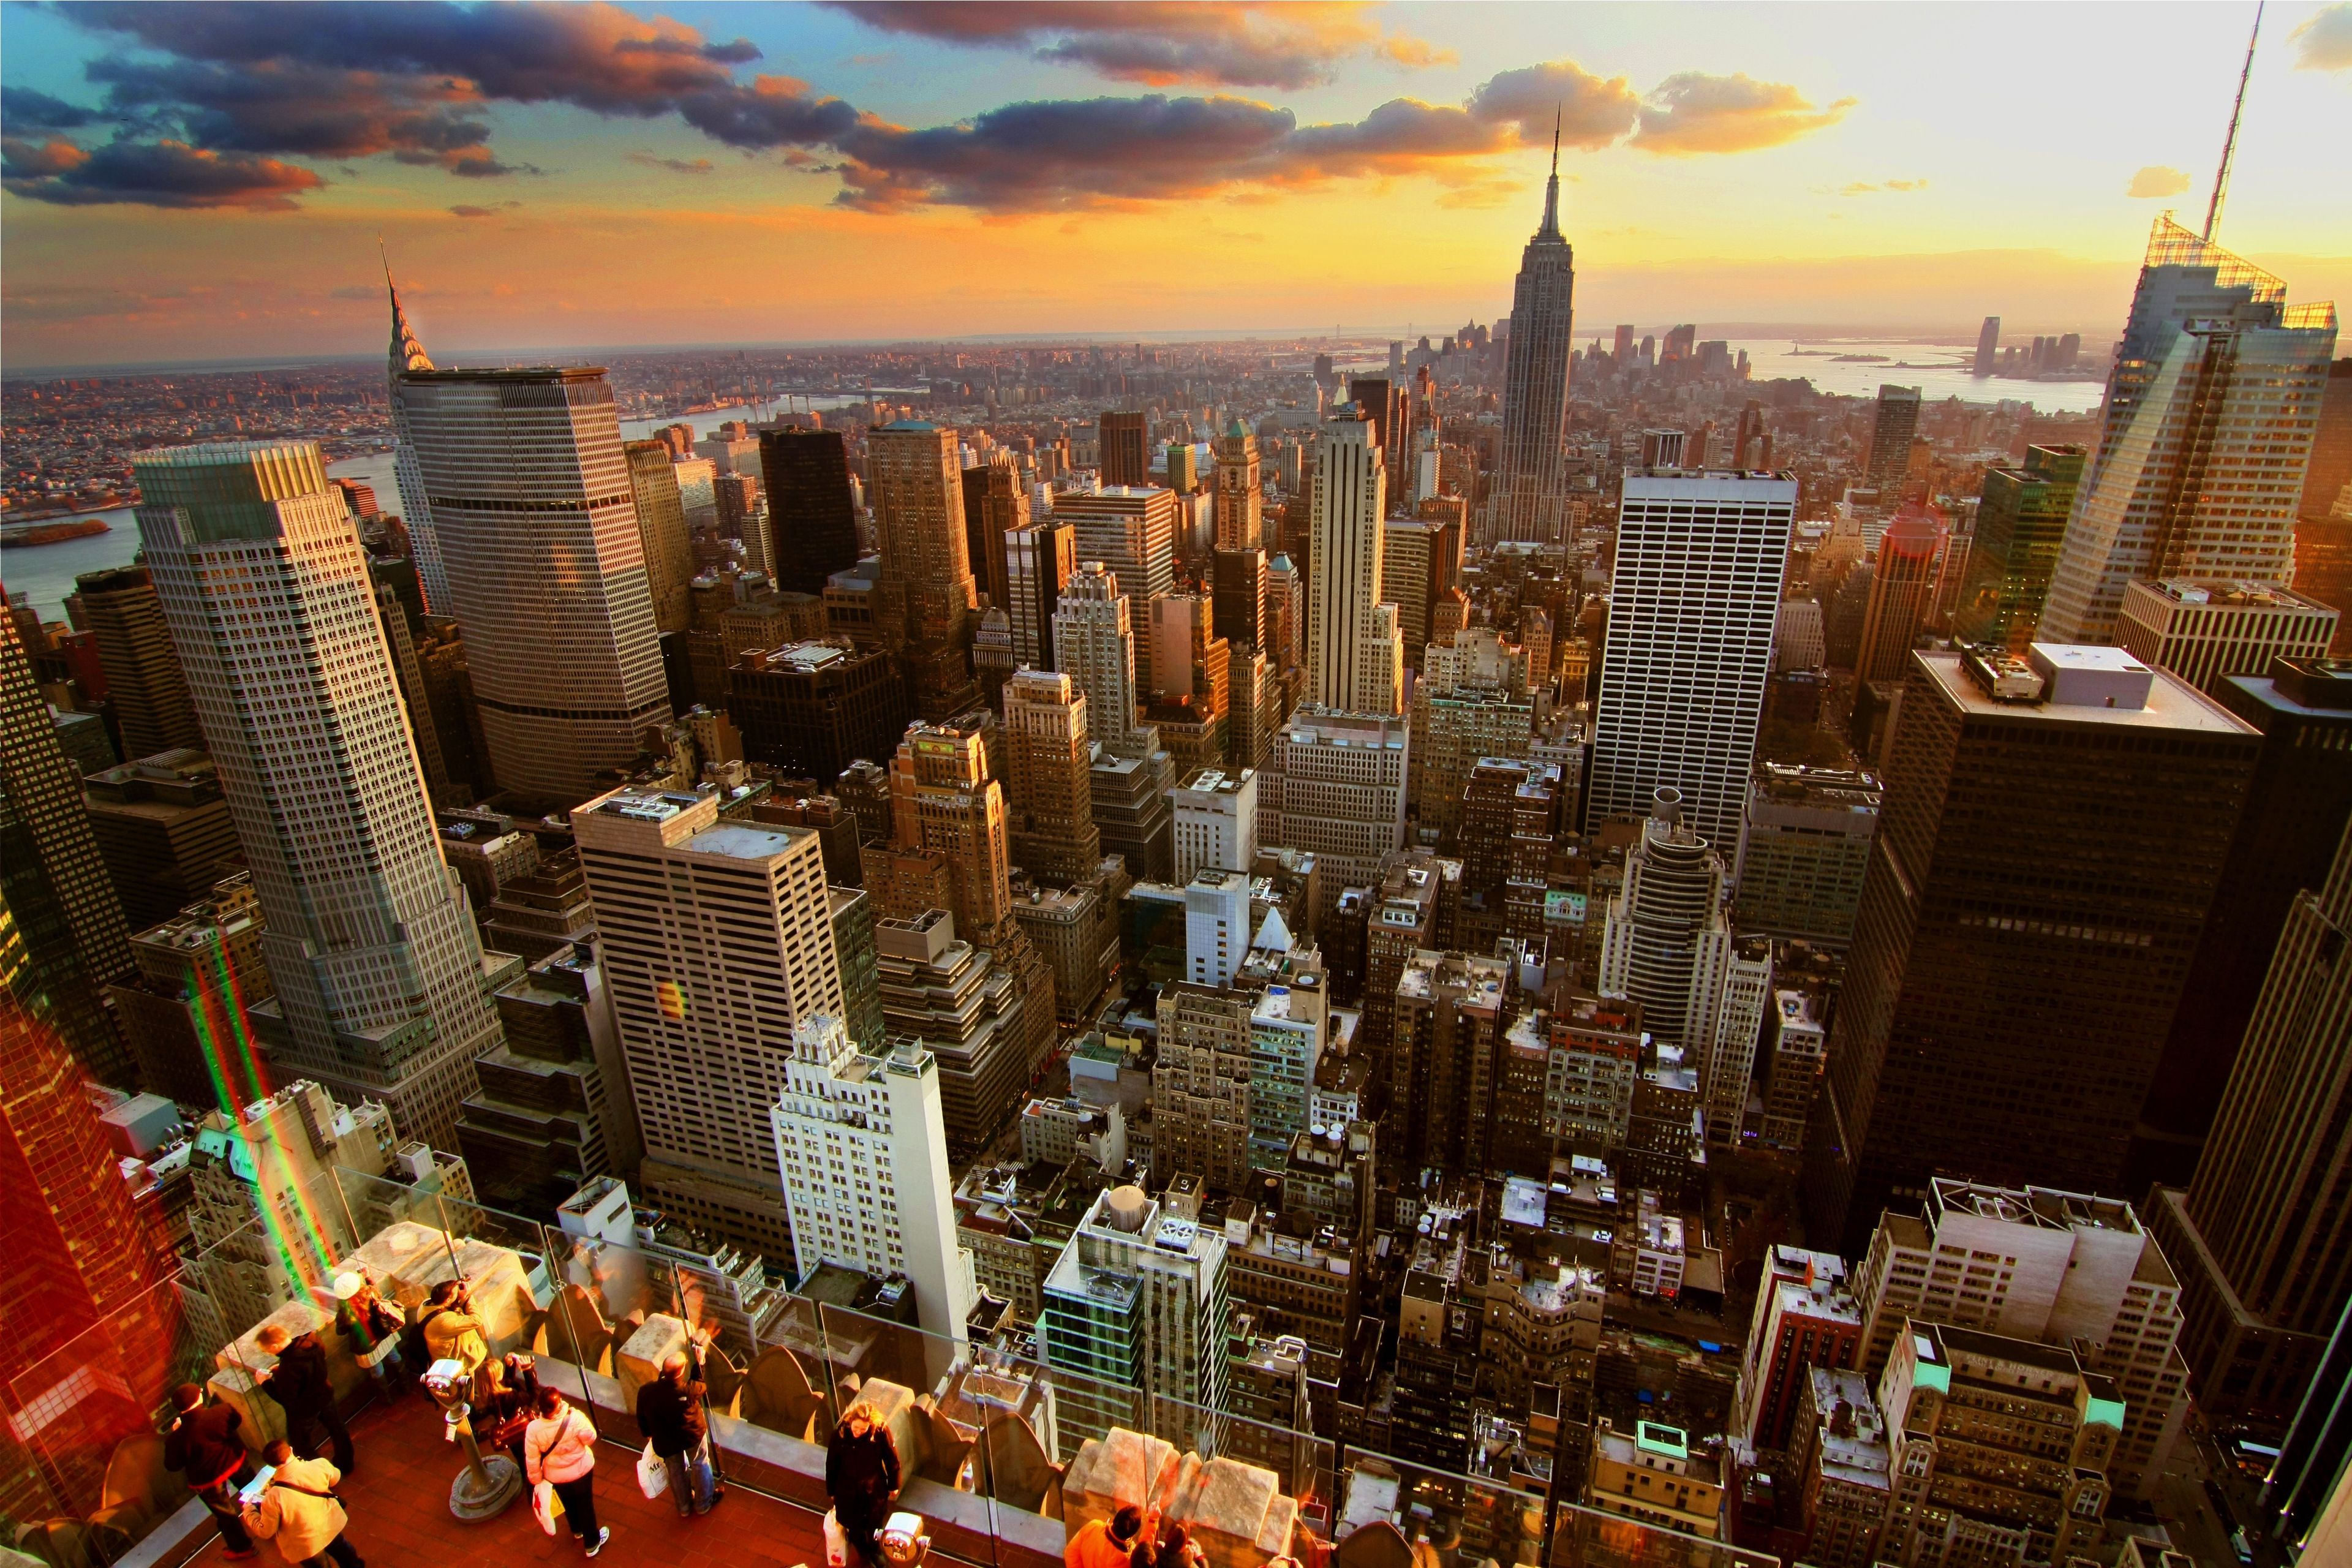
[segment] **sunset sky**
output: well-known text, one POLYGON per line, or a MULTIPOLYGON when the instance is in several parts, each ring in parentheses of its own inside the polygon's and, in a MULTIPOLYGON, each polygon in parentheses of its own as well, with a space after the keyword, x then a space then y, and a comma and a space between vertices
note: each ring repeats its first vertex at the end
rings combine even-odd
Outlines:
MULTIPOLYGON (((1517 249, 1537 219, 1555 105, 1564 106, 1565 228, 1577 252, 1579 331, 1677 321, 1953 330, 1997 311, 2012 331, 2116 331, 2151 218, 2167 207, 2200 225, 2252 14, 2252 5, 1 5, 0 353, 7 368, 382 352, 378 233, 436 353, 620 345, 1328 327, 1438 332, 1506 310, 1517 249)), ((2221 240, 2286 278, 2293 300, 2352 299, 2352 3, 2273 6, 2265 16, 2221 240)))

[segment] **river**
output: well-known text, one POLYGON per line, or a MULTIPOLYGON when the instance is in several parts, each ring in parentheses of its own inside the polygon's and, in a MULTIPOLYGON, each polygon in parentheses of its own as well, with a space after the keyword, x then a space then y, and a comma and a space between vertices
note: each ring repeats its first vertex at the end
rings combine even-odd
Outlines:
MULTIPOLYGON (((131 563, 141 548, 133 509, 121 508, 103 511, 72 513, 55 520, 64 521, 95 515, 110 524, 110 531, 45 545, 11 547, 0 552, 0 581, 9 594, 26 593, 44 621, 65 619, 64 602, 79 574, 131 563)), ((352 479, 372 487, 384 510, 400 510, 392 452, 384 451, 329 462, 327 471, 331 477, 352 479)), ((691 415, 622 420, 624 439, 641 439, 660 426, 685 422, 705 434, 728 418, 752 417, 752 411, 739 405, 691 415)), ((819 409, 855 405, 863 399, 818 397, 811 400, 819 409)))

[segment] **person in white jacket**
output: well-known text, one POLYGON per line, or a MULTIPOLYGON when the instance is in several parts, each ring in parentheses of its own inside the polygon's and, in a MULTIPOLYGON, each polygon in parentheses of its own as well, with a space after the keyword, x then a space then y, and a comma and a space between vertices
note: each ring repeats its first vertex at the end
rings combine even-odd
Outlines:
POLYGON ((545 1480, 561 1499, 573 1537, 581 1542, 588 1558, 595 1557, 609 1539, 610 1529, 597 1524, 593 1492, 596 1435, 592 1420, 566 1402, 556 1388, 541 1385, 538 1402, 539 1416, 527 1426, 522 1443, 528 1480, 535 1487, 545 1480))
POLYGON ((288 1563, 319 1568, 364 1568, 363 1559, 344 1536, 349 1516, 334 1490, 342 1473, 329 1460, 298 1458, 283 1438, 267 1445, 263 1458, 275 1469, 257 1503, 245 1505, 240 1511, 243 1524, 253 1538, 273 1540, 288 1563))

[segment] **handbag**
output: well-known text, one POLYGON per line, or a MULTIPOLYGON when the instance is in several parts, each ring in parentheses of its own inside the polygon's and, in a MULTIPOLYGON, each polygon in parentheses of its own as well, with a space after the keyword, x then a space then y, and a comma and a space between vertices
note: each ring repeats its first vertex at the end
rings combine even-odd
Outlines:
POLYGON ((641 1490, 648 1500, 660 1497, 669 1487, 669 1474, 667 1467, 655 1450, 649 1438, 637 1461, 636 1473, 641 1490))
POLYGON ((532 1492, 532 1511, 544 1532, 552 1538, 557 1532, 557 1521, 564 1512, 562 1502, 551 1482, 541 1480, 534 1486, 532 1492))
POLYGON ((824 1517, 823 1531, 827 1568, 849 1568, 852 1555, 849 1542, 834 1510, 829 1509, 824 1517))

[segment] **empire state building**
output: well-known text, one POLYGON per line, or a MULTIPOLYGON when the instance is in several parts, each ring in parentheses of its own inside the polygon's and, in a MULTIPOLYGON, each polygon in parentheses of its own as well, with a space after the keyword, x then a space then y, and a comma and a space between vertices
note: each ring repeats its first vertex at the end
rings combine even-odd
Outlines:
POLYGON ((1559 542, 1564 537, 1566 514, 1565 431, 1571 359, 1573 253, 1559 228, 1558 129, 1541 226, 1527 244, 1515 286, 1507 348, 1499 468, 1485 521, 1486 542, 1559 542))

